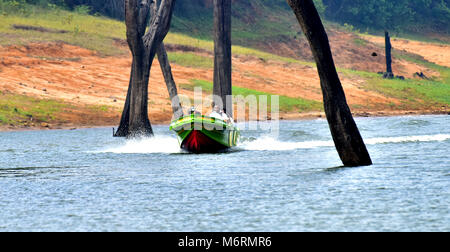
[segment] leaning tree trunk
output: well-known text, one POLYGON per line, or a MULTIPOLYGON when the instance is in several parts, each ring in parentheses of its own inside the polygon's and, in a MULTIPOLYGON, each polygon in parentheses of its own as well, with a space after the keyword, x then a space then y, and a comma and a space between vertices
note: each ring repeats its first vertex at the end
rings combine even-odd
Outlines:
POLYGON ((355 166, 372 165, 371 159, 347 103, 344 91, 337 73, 334 63, 327 35, 319 15, 312 0, 287 0, 294 12, 302 29, 308 40, 316 62, 321 82, 321 86, 323 94, 325 111, 335 145, 341 159, 345 166, 355 166))
MULTIPOLYGON (((159 47, 157 52, 158 58, 160 64, 161 70, 163 74, 171 102, 173 112, 173 116, 175 119, 183 116, 183 111, 178 95, 177 87, 176 86, 169 61, 167 53, 163 42, 159 47)), ((152 17, 151 22, 152 24, 157 16, 157 4, 151 6, 151 15, 152 17)))
POLYGON ((385 74, 384 77, 390 79, 394 78, 394 76, 392 68, 392 57, 391 53, 392 49, 392 46, 389 34, 386 30, 385 35, 385 42, 386 60, 386 69, 387 69, 385 74))
POLYGON ((233 112, 231 94, 232 96, 232 74, 231 29, 231 0, 214 0, 214 44, 214 52, 215 56, 214 63, 214 82, 213 93, 215 97, 214 103, 218 105, 223 105, 223 108, 226 113, 232 116, 233 112), (217 101, 218 97, 220 97, 222 101, 217 101))
POLYGON ((177 88, 173 76, 165 47, 163 43, 162 43, 159 48, 157 53, 162 72, 164 77, 168 92, 170 97, 173 113, 174 118, 179 118, 183 116, 183 111, 178 94, 177 88))
POLYGON ((143 136, 152 136, 153 132, 150 121, 148 117, 148 85, 151 67, 153 60, 160 45, 167 34, 170 26, 175 0, 162 0, 158 13, 151 23, 147 32, 145 32, 149 18, 150 10, 150 5, 156 4, 156 0, 125 0, 125 19, 127 31, 127 41, 133 56, 129 88, 120 126, 115 136, 124 136, 128 137, 143 136))

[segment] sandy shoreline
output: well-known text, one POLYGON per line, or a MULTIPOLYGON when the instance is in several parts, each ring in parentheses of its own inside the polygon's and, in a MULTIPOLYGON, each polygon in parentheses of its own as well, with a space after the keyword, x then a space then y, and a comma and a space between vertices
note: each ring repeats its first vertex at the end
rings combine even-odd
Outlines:
MULTIPOLYGON (((110 125, 106 124, 102 125, 100 122, 96 125, 86 125, 78 124, 71 122, 72 123, 60 124, 62 123, 54 124, 45 124, 48 126, 42 127, 44 126, 25 127, 0 125, 0 132, 12 132, 31 131, 54 130, 71 130, 84 129, 107 128, 111 128, 111 135, 113 131, 113 128, 117 129, 118 125, 110 125)), ((431 110, 429 111, 383 111, 361 112, 354 112, 353 114, 354 118, 375 117, 411 116, 442 115, 450 115, 450 110, 446 110, 440 111, 431 110)), ((311 120, 321 118, 326 118, 325 113, 323 112, 309 112, 311 113, 291 114, 284 114, 280 115, 280 121, 311 120)), ((167 125, 171 122, 165 121, 152 121, 152 125, 167 125)))

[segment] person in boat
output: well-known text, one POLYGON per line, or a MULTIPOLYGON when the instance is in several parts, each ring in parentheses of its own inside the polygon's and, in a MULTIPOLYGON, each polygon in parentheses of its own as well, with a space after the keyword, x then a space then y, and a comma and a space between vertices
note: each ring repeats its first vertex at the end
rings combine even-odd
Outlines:
POLYGON ((195 107, 191 107, 189 110, 189 115, 194 115, 192 114, 197 115, 201 115, 201 113, 197 111, 195 107))
POLYGON ((209 116, 215 118, 222 120, 223 120, 220 108, 218 105, 214 105, 216 106, 213 106, 213 109, 209 116))
POLYGON ((227 123, 232 123, 233 121, 223 110, 222 111, 218 105, 214 105, 216 106, 213 106, 213 111, 211 112, 209 116, 215 118, 225 121, 227 123))
POLYGON ((223 111, 225 110, 221 110, 220 113, 223 121, 224 121, 229 124, 233 122, 232 118, 229 116, 228 115, 228 114, 223 111))

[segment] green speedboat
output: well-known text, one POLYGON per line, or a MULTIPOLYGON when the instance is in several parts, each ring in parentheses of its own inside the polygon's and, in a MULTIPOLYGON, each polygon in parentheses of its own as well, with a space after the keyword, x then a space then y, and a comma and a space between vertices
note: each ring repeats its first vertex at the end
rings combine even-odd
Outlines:
POLYGON ((181 148, 189 152, 196 153, 214 153, 226 150, 237 145, 238 140, 240 136, 240 131, 235 125, 216 118, 193 114, 181 118, 171 123, 170 129, 177 133, 180 145, 181 148))

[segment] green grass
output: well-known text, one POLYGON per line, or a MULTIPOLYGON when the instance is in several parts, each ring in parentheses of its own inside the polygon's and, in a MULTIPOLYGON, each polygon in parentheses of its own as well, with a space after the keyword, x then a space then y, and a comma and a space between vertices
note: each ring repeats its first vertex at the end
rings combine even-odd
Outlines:
POLYGON ((441 106, 450 105, 450 84, 433 81, 409 80, 387 80, 380 77, 378 78, 374 78, 369 80, 366 86, 368 89, 376 91, 388 97, 400 99, 405 107, 416 108, 420 108, 434 106, 441 106))
POLYGON ((394 79, 392 80, 384 79, 379 75, 375 75, 368 78, 366 88, 376 91, 390 97, 401 99, 406 107, 419 107, 444 106, 450 106, 450 68, 445 67, 430 63, 420 61, 420 63, 440 73, 440 77, 426 80, 414 79, 408 79, 404 80, 394 79))
MULTIPOLYGON (((280 112, 292 112, 296 111, 300 112, 315 111, 323 111, 323 106, 321 102, 314 101, 301 98, 295 98, 284 96, 279 96, 279 106, 280 112)), ((242 96, 245 98, 249 96, 255 96, 259 104, 259 96, 268 96, 268 107, 272 106, 270 96, 275 94, 268 93, 246 88, 235 86, 233 86, 233 96, 242 96)), ((180 85, 181 88, 192 91, 196 87, 201 87, 204 92, 208 93, 212 93, 213 89, 213 83, 203 80, 192 79, 189 84, 184 84, 180 85)))
POLYGON ((116 55, 125 52, 119 50, 114 44, 114 38, 125 38, 125 28, 124 23, 107 18, 91 16, 59 9, 55 9, 51 10, 29 5, 26 9, 29 9, 27 13, 3 13, 0 17, 0 45, 8 45, 12 44, 17 45, 26 44, 32 42, 44 42, 61 41, 96 51, 103 55, 116 55), (42 27, 50 29, 67 31, 67 33, 56 33, 22 30, 17 30, 12 27, 14 25, 22 25, 38 27, 42 27))
MULTIPOLYGON (((0 92, 0 125, 29 126, 38 125, 43 122, 48 123, 56 121, 61 122, 60 113, 72 113, 71 111, 77 111, 77 106, 66 102, 52 99, 42 99, 21 95, 9 93, 4 93, 0 92)), ((94 113, 106 113, 117 112, 117 110, 107 105, 83 105, 82 109, 88 110, 94 113)))
POLYGON ((22 124, 26 122, 30 122, 32 117, 34 122, 48 122, 56 118, 56 114, 66 109, 72 108, 67 104, 55 100, 39 99, 30 97, 22 95, 10 94, 6 94, 0 93, 0 124, 14 124, 12 125, 22 124))
POLYGON ((169 61, 172 63, 188 67, 201 68, 212 69, 214 66, 214 62, 212 58, 210 57, 203 56, 192 53, 168 52, 169 61))
POLYGON ((112 107, 105 105, 86 105, 86 107, 87 109, 92 111, 95 112, 110 112, 115 111, 112 107))
POLYGON ((353 41, 353 42, 356 46, 363 47, 367 45, 368 41, 365 40, 360 38, 355 38, 353 41))

